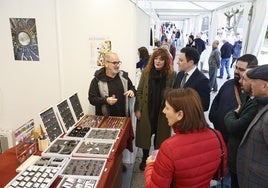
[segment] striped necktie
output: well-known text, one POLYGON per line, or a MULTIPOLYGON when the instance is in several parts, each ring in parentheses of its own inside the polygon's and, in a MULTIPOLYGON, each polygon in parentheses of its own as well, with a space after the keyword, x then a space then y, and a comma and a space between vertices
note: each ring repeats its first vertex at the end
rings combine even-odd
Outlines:
POLYGON ((187 74, 189 73, 185 72, 180 85, 180 88, 183 88, 185 84, 187 76, 189 75, 187 74))

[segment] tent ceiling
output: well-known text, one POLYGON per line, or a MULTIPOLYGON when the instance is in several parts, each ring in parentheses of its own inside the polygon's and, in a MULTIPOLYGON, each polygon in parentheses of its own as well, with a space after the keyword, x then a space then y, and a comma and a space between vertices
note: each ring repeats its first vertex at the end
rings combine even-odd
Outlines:
POLYGON ((247 2, 251 2, 254 0, 195 0, 191 1, 181 0, 136 0, 137 5, 150 15, 153 11, 156 14, 161 21, 178 21, 193 17, 194 16, 201 15, 210 12, 214 10, 218 10, 226 8, 237 5, 237 4, 247 2))

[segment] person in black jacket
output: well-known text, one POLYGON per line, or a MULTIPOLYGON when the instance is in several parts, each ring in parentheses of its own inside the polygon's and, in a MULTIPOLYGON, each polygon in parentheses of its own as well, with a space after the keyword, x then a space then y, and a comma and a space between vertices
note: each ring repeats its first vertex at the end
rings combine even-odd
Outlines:
POLYGON ((105 55, 104 63, 104 67, 103 67, 95 72, 94 77, 90 85, 88 95, 88 99, 91 104, 95 106, 96 115, 107 116, 129 116, 129 112, 128 99, 136 96, 136 91, 135 87, 132 83, 128 76, 127 72, 120 70, 121 62, 117 54, 113 52, 109 52, 109 53, 105 55))
POLYGON ((238 82, 242 75, 246 70, 248 67, 258 65, 258 62, 257 57, 251 54, 246 54, 237 59, 237 61, 234 72, 234 79, 231 79, 225 82, 220 89, 218 93, 215 97, 211 105, 209 113, 209 119, 213 124, 215 129, 219 130, 222 134, 226 144, 228 143, 229 133, 226 126, 224 122, 224 118, 226 114, 228 112, 237 108, 237 106, 245 101, 247 95, 241 91, 241 86, 238 82))
POLYGON ((223 44, 220 50, 221 52, 221 59, 222 57, 221 61, 220 74, 218 77, 218 78, 222 79, 224 74, 224 69, 226 69, 227 75, 227 79, 230 79, 230 72, 229 70, 230 58, 232 54, 233 47, 232 44, 231 44, 225 39, 223 39, 223 44))
POLYGON ((259 105, 256 98, 252 95, 251 83, 251 79, 248 78, 246 74, 248 70, 252 69, 255 66, 246 69, 239 81, 241 85, 242 91, 246 93, 248 96, 246 97, 246 101, 237 107, 236 109, 232 110, 226 114, 224 118, 224 122, 227 128, 229 133, 228 145, 228 166, 231 177, 231 187, 234 188, 239 188, 237 176, 237 164, 236 160, 237 156, 237 150, 240 143, 250 123, 256 115, 259 109, 259 105))
POLYGON ((197 49, 200 55, 201 55, 201 54, 206 48, 205 40, 204 42, 200 37, 201 37, 200 34, 201 33, 197 34, 196 38, 194 40, 197 47, 197 49))

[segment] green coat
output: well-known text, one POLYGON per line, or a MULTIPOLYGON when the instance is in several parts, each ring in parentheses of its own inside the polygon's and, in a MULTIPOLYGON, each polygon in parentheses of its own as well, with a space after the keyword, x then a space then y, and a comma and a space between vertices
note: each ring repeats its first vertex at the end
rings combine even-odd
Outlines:
MULTIPOLYGON (((148 91, 149 73, 142 73, 139 84, 137 90, 136 100, 135 105, 135 111, 140 110, 141 112, 141 116, 140 120, 137 120, 136 132, 135 143, 136 141, 136 146, 145 149, 150 149, 151 143, 151 127, 149 118, 148 99, 148 91)), ((170 137, 171 130, 169 126, 166 118, 162 111, 165 106, 165 103, 164 98, 161 102, 161 107, 158 118, 157 133, 157 139, 155 145, 155 149, 158 149, 163 141, 167 138, 170 137)), ((173 86, 176 76, 176 72, 174 71, 170 77, 166 79, 166 88, 173 88, 173 86)))
POLYGON ((253 120, 257 113, 259 109, 259 105, 257 102, 256 98, 252 99, 250 99, 243 103, 241 107, 239 112, 237 113, 232 110, 225 115, 224 122, 228 130, 229 134, 228 145, 227 143, 228 151, 228 164, 229 170, 230 170, 234 173, 236 173, 237 159, 237 150, 240 143, 251 121, 253 120))

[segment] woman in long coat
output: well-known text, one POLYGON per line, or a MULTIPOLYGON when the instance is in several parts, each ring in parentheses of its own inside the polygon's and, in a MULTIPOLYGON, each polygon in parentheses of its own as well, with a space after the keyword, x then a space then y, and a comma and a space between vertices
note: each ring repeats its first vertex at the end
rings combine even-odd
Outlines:
POLYGON ((146 165, 146 160, 149 155, 149 151, 151 144, 151 137, 154 133, 154 149, 158 149, 163 141, 170 136, 171 131, 168 125, 167 120, 162 111, 164 107, 164 102, 163 95, 165 88, 172 88, 176 77, 176 73, 173 69, 172 65, 172 61, 169 54, 167 50, 162 48, 156 48, 151 56, 147 65, 143 71, 141 77, 137 90, 136 100, 135 107, 135 114, 137 118, 136 135, 136 146, 143 149, 143 154, 142 161, 140 165, 140 170, 144 170, 146 165))

